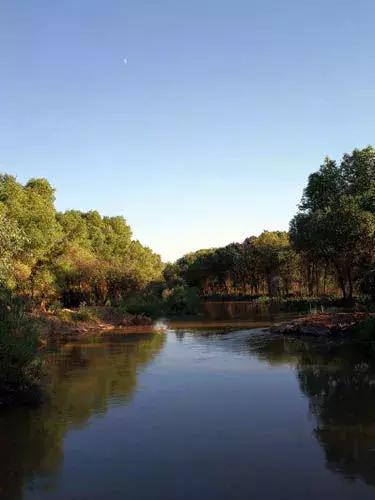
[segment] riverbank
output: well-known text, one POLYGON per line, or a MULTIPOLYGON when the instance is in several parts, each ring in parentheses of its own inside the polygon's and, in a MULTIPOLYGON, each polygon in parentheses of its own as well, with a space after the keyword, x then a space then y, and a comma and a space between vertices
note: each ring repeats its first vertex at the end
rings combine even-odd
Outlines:
POLYGON ((306 310, 323 307, 324 308, 353 306, 354 302, 353 300, 348 301, 336 296, 330 296, 326 295, 322 296, 302 296, 298 295, 280 296, 258 295, 237 295, 224 294, 220 295, 206 295, 201 297, 202 302, 250 302, 259 305, 278 305, 287 310, 293 309, 300 310, 306 310))
MULTIPOLYGON (((137 333, 150 333, 155 331, 155 323, 151 318, 143 314, 131 314, 114 307, 85 307, 77 309, 63 309, 57 312, 34 313, 33 318, 38 324, 41 335, 42 343, 52 340, 69 340, 90 335, 97 335, 101 336, 119 333, 123 335, 137 333)), ((330 337, 344 335, 348 336, 355 334, 364 338, 375 339, 375 313, 351 312, 325 313, 321 312, 292 318, 270 326, 270 332, 286 335, 330 337)), ((201 317, 199 322, 206 323, 201 317)), ((194 327, 198 319, 194 318, 194 327)), ((269 320, 264 320, 264 327, 269 320)), ((220 326, 225 324, 220 320, 220 326)), ((233 320, 229 323, 233 325, 233 320)))
POLYGON ((357 333, 365 332, 371 335, 373 329, 375 339, 375 313, 352 312, 350 313, 322 313, 304 316, 290 321, 274 325, 269 329, 273 333, 277 333, 285 335, 327 336, 350 335, 357 333))
POLYGON ((110 307, 86 307, 78 309, 62 309, 57 312, 48 312, 34 313, 33 316, 39 326, 41 334, 42 341, 78 338, 88 335, 103 335, 121 331, 122 334, 133 333, 149 333, 154 330, 152 319, 142 314, 135 314, 125 313, 116 308, 110 307))

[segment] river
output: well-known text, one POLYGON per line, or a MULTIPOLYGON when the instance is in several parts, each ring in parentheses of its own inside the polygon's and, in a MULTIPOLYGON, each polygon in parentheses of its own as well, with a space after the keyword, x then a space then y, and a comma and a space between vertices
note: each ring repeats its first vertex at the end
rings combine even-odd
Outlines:
POLYGON ((274 317, 256 316, 252 319, 219 317, 221 313, 196 322, 170 324, 165 333, 109 338, 51 346, 44 355, 48 368, 51 399, 38 408, 16 408, 0 410, 0 498, 36 500, 125 499, 129 500, 246 499, 278 500, 323 499, 374 499, 375 492, 375 360, 361 344, 326 345, 316 341, 286 339, 270 334, 263 329, 274 317))

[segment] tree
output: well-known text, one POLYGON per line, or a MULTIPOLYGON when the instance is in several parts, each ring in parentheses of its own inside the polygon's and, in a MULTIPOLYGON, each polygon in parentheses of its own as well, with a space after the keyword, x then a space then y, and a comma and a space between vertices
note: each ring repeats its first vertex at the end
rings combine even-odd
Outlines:
POLYGON ((271 297, 280 293, 277 277, 280 277, 281 255, 285 250, 289 249, 289 237, 287 233, 279 231, 272 232, 268 231, 264 231, 259 237, 254 240, 254 244, 257 254, 257 258, 259 270, 266 280, 268 293, 271 297))
POLYGON ((4 214, 0 212, 0 281, 4 286, 12 276, 12 271, 14 271, 13 265, 15 260, 23 251, 28 241, 25 234, 18 226, 16 222, 7 218, 4 214))
POLYGON ((374 198, 375 151, 371 146, 362 150, 354 150, 351 155, 345 154, 339 166, 327 158, 319 171, 311 175, 303 196, 299 212, 292 220, 290 226, 291 239, 296 250, 310 256, 313 260, 327 263, 333 267, 344 299, 352 299, 356 280, 364 263, 372 262, 374 258, 375 212, 373 203, 374 198))
POLYGON ((46 179, 32 179, 23 187, 14 177, 7 175, 0 175, 0 203, 4 214, 9 221, 20 229, 27 238, 27 243, 18 257, 23 267, 23 272, 26 279, 22 283, 17 281, 15 285, 21 292, 29 295, 33 298, 37 291, 36 286, 41 283, 42 276, 51 277, 47 269, 48 265, 51 260, 51 253, 54 249, 61 236, 60 226, 57 221, 54 203, 54 191, 46 179))
POLYGON ((9 284, 19 293, 33 298, 34 302, 43 308, 50 302, 60 298, 66 306, 77 306, 82 302, 94 304, 116 303, 133 291, 138 291, 153 281, 161 279, 163 267, 160 257, 139 242, 132 240, 132 231, 123 216, 102 217, 96 210, 84 213, 76 210, 70 210, 64 213, 57 213, 54 204, 54 190, 46 179, 31 179, 23 186, 13 177, 5 174, 0 176, 0 265, 1 279, 7 279, 9 284))

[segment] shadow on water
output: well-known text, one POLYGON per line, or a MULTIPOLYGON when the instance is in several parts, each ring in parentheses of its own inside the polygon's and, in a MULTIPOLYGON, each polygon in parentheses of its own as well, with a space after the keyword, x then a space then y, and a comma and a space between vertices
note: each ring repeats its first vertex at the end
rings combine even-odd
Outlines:
MULTIPOLYGON (((213 302, 205 302, 203 305, 205 318, 210 321, 223 320, 245 321, 250 319, 251 321, 258 322, 273 322, 278 321, 280 317, 286 318, 286 313, 281 311, 279 304, 259 304, 249 301, 250 302, 227 301, 215 301, 213 302)), ((288 315, 293 317, 293 314, 288 315)), ((298 314, 294 314, 295 317, 298 314)))
POLYGON ((299 312, 290 312, 280 311, 280 304, 273 304, 269 305, 261 304, 254 304, 254 302, 223 301, 203 302, 203 312, 200 316, 194 317, 186 317, 182 319, 176 319, 167 322, 171 328, 206 329, 224 329, 231 330, 241 328, 266 328, 274 323, 284 321, 295 318, 303 314, 299 312))
POLYGON ((370 485, 375 486, 375 351, 366 344, 346 342, 342 343, 329 343, 308 339, 304 341, 290 338, 272 337, 265 338, 265 335, 259 335, 248 342, 250 352, 272 365, 288 364, 295 367, 300 389, 308 399, 310 411, 316 422, 314 433, 325 454, 326 465, 329 470, 344 475, 348 480, 360 478, 370 485))
POLYGON ((35 476, 47 478, 42 489, 47 489, 53 487, 48 482, 63 461, 63 441, 67 430, 84 427, 92 416, 104 414, 110 406, 128 403, 136 387, 138 372, 151 361, 164 345, 165 335, 147 335, 120 339, 116 342, 107 343, 67 344, 56 352, 47 354, 46 359, 52 394, 48 402, 38 409, 31 408, 19 408, 4 410, 0 413, 0 498, 12 500, 23 499, 24 484, 32 482, 35 476))

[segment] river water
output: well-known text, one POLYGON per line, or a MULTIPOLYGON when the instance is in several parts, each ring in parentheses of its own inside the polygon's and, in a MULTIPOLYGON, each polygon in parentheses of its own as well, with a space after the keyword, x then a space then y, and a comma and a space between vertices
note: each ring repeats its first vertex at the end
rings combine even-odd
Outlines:
POLYGON ((365 346, 354 344, 330 345, 311 340, 294 340, 272 335, 263 329, 271 318, 257 316, 254 320, 218 319, 215 314, 204 321, 170 325, 165 333, 123 337, 118 335, 99 341, 88 341, 52 347, 44 354, 49 370, 51 399, 39 408, 1 409, 0 414, 0 498, 9 499, 113 500, 248 499, 281 500, 320 499, 374 499, 375 492, 375 361, 365 346))

